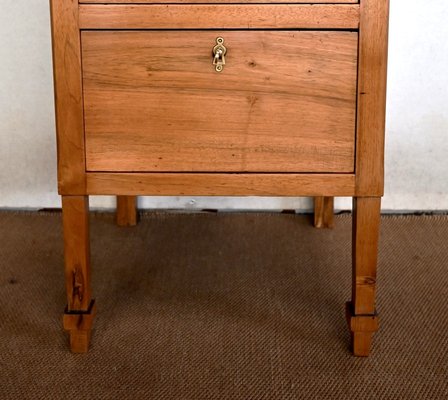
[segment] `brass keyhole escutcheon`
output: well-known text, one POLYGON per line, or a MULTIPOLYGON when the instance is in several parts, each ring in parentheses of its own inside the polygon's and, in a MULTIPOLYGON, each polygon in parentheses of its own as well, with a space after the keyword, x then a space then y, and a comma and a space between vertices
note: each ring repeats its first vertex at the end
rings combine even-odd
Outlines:
POLYGON ((213 65, 215 65, 215 71, 217 72, 221 72, 226 62, 225 61, 225 56, 227 52, 227 48, 224 45, 224 40, 222 37, 218 37, 217 39, 216 37, 216 44, 213 48, 213 65))

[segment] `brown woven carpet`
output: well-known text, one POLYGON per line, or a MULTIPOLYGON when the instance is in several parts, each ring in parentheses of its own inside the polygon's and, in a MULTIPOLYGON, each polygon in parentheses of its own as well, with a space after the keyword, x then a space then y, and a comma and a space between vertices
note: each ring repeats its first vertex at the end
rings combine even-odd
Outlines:
POLYGON ((0 212, 0 399, 388 399, 448 399, 448 217, 383 217, 380 257, 378 304, 382 327, 376 335, 372 356, 367 359, 353 358, 349 352, 349 336, 344 317, 344 302, 350 297, 350 215, 337 216, 335 230, 316 230, 311 225, 309 216, 264 213, 214 214, 146 213, 137 228, 117 228, 111 214, 93 214, 91 220, 93 283, 98 310, 90 354, 74 355, 67 351, 67 338, 61 327, 61 316, 65 303, 63 280, 61 226, 60 213, 0 212))

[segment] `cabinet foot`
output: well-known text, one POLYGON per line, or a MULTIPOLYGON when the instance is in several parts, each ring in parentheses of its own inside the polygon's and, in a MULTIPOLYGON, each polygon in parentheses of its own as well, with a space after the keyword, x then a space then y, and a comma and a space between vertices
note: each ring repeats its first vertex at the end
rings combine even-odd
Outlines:
POLYGON ((352 272, 352 297, 351 301, 347 306, 347 317, 353 340, 353 351, 355 356, 369 356, 372 335, 378 328, 378 318, 376 313, 375 302, 377 267, 378 247, 380 220, 381 198, 353 198, 353 205, 352 272))
POLYGON ((65 311, 63 318, 63 329, 69 332, 70 344, 70 348, 73 353, 84 353, 88 352, 93 322, 96 312, 94 301, 92 301, 88 311, 84 312, 65 311))
POLYGON ((67 296, 67 305, 63 319, 63 323, 64 329, 70 332, 70 344, 72 352, 86 352, 88 348, 91 328, 95 311, 94 303, 91 297, 90 245, 89 234, 89 217, 88 196, 62 196, 62 210, 64 238, 65 279, 67 296))
POLYGON ((320 196, 318 197, 314 197, 314 226, 317 228, 334 228, 334 197, 324 197, 320 196))
POLYGON ((369 356, 371 348, 373 333, 378 330, 378 316, 376 313, 372 315, 354 315, 352 304, 351 302, 346 302, 346 316, 348 325, 351 332, 351 347, 352 351, 355 356, 365 357, 369 356))
POLYGON ((117 201, 116 222, 118 226, 133 226, 137 225, 138 220, 137 209, 137 196, 117 196, 117 201))

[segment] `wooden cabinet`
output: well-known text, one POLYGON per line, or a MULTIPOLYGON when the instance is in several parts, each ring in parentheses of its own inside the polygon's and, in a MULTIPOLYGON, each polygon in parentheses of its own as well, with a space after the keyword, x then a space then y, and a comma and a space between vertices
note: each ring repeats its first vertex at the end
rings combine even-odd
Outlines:
POLYGON ((68 305, 64 318, 65 328, 70 331, 72 351, 87 351, 95 307, 91 297, 87 215, 89 195, 118 195, 118 221, 122 224, 135 225, 135 195, 217 195, 316 196, 316 226, 331 226, 333 196, 349 196, 354 198, 353 263, 353 293, 346 309, 356 355, 368 355, 372 333, 376 329, 375 290, 380 201, 383 191, 383 162, 388 11, 388 0, 226 1, 180 0, 176 2, 143 0, 51 0, 57 122, 59 191, 63 198, 66 284, 68 305))

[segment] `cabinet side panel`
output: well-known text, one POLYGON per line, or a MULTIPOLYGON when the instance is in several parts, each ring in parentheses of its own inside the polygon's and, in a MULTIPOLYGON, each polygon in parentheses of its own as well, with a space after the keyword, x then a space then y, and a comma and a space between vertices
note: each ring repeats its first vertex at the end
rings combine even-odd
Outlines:
POLYGON ((84 136, 81 65, 80 32, 78 26, 78 2, 74 0, 50 0, 51 12, 53 48, 53 61, 55 92, 56 119, 58 158, 58 183, 60 192, 75 194, 84 194, 86 185, 85 170, 84 136))
POLYGON ((388 20, 389 0, 361 0, 360 10, 358 93, 357 138, 356 161, 356 188, 359 196, 379 196, 383 194, 384 182, 384 144, 387 60, 388 20))

